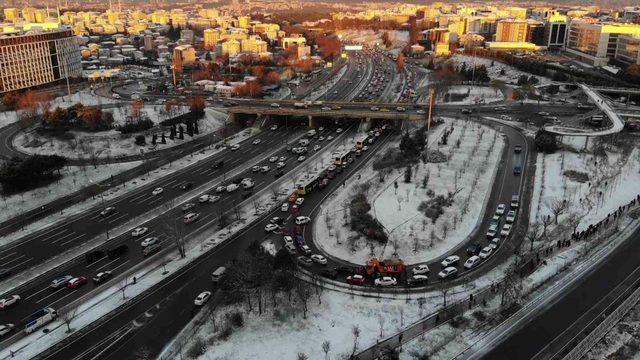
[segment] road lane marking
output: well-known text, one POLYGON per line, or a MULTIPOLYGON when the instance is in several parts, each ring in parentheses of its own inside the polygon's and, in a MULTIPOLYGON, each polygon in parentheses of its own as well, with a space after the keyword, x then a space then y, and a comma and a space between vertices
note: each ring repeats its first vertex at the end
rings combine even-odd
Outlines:
POLYGON ((28 259, 9 268, 9 270, 12 270, 19 266, 24 264, 34 259, 32 258, 28 258, 28 259))
POLYGON ((24 257, 26 256, 23 254, 22 254, 18 256, 3 263, 5 264, 2 265, 7 265, 24 257))
POLYGON ((127 217, 129 215, 127 214, 122 214, 122 215, 111 219, 108 221, 109 223, 110 224, 119 220, 127 217))
POLYGON ((2 257, 0 257, 0 260, 4 260, 4 259, 12 256, 16 254, 17 254, 17 252, 13 252, 9 254, 2 257))
POLYGON ((105 259, 109 259, 108 258, 106 255, 104 256, 90 264, 89 264, 85 267, 89 268, 96 265, 100 262, 105 259))
POLYGON ((65 246, 65 245, 85 236, 87 236, 86 232, 85 234, 82 234, 66 241, 61 243, 60 246, 65 246))
MULTIPOLYGON (((65 295, 55 300, 49 304, 44 307, 53 307, 54 304, 70 296, 74 295, 76 289, 69 289, 69 292, 65 295)), ((66 288, 66 285, 65 286, 66 288)))
MULTIPOLYGON (((64 285, 53 291, 53 292, 38 300, 36 300, 36 303, 38 303, 58 293, 66 288, 66 285, 64 285)), ((51 289, 50 287, 46 287, 43 291, 47 289, 51 289)))
POLYGON ((113 263, 121 259, 119 258, 117 258, 110 261, 95 269, 96 272, 100 272, 100 271, 108 266, 113 263))
POLYGON ((27 300, 43 292, 52 289, 48 286, 26 297, 25 300, 27 300))
MULTIPOLYGON (((50 244, 54 244, 66 238, 74 235, 75 233, 76 232, 72 232, 64 236, 60 237, 50 242, 52 243, 50 244)), ((44 241, 45 241, 45 239, 41 240, 44 241)))
POLYGON ((154 204, 163 200, 161 197, 158 198, 149 202, 148 201, 148 205, 150 205, 154 204))

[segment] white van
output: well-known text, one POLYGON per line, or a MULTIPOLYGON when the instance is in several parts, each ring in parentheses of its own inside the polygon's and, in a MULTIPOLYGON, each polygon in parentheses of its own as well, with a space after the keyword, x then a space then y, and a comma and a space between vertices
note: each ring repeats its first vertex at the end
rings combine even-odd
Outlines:
POLYGON ((474 255, 467 259, 465 263, 464 262, 464 267, 467 269, 471 269, 476 266, 481 262, 481 260, 479 256, 474 255))
POLYGON ((222 267, 219 267, 211 274, 213 283, 214 282, 219 282, 225 274, 226 272, 226 268, 221 266, 222 267))

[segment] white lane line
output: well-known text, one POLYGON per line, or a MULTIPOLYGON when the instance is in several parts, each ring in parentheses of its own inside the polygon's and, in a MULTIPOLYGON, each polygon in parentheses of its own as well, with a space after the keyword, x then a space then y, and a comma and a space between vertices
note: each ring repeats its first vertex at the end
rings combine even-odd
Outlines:
MULTIPOLYGON (((54 290, 53 292, 38 300, 36 300, 36 303, 40 302, 52 296, 53 296, 63 290, 66 289, 66 286, 63 285, 63 286, 59 288, 54 290)), ((46 289, 50 289, 48 286, 46 289)))
POLYGON ((45 291, 50 290, 52 289, 48 286, 32 294, 25 298, 25 300, 27 300, 45 291))
POLYGON ((89 218, 92 220, 94 220, 100 217, 101 217, 100 213, 97 214, 89 218))
MULTIPOLYGON (((74 235, 75 233, 75 231, 64 236, 58 238, 50 242, 52 243, 50 244, 54 244, 64 239, 74 235)), ((44 238, 43 241, 45 241, 44 238)))
POLYGON ((129 202, 135 202, 144 197, 148 197, 149 195, 148 193, 144 192, 143 193, 137 196, 133 197, 130 200, 129 198, 129 202))
POLYGON ((16 261, 26 256, 23 254, 20 255, 3 263, 3 265, 8 265, 15 261, 16 261))
POLYGON ((91 268, 91 267, 96 265, 102 261, 106 259, 108 259, 108 257, 106 256, 104 256, 90 264, 87 265, 86 268, 91 268))
POLYGON ((2 257, 0 257, 0 260, 4 260, 4 259, 12 256, 16 254, 17 254, 17 252, 13 252, 11 253, 6 255, 2 257))
POLYGON ((148 205, 151 205, 155 203, 160 202, 163 200, 161 197, 158 198, 149 202, 148 201, 148 205))
POLYGON ((14 265, 13 266, 8 269, 11 270, 12 270, 19 266, 24 264, 34 259, 32 258, 28 258, 28 259, 24 261, 14 265))
POLYGON ((100 271, 108 266, 113 263, 121 259, 119 258, 117 258, 110 261, 95 269, 96 272, 100 272, 100 271))
MULTIPOLYGON (((49 236, 44 237, 40 240, 44 241, 53 237, 58 236, 68 231, 70 231, 69 228, 64 228, 60 231, 55 233, 49 236)), ((37 236, 33 239, 42 237, 42 235, 38 235, 40 236, 37 236)))
POLYGON ((174 179, 172 180, 161 184, 161 188, 163 186, 168 186, 180 180, 178 179, 174 179))
POLYGON ((70 296, 74 295, 75 292, 74 289, 69 289, 69 293, 55 300, 49 304, 44 307, 51 307, 56 303, 70 296))
POLYGON ((111 219, 108 221, 110 224, 119 220, 127 217, 129 215, 125 214, 122 214, 122 215, 111 219))
POLYGON ((115 270, 116 270, 121 267, 128 263, 130 261, 129 259, 124 262, 111 269, 110 271, 115 272, 115 270))
POLYGON ((140 200, 141 201, 137 201, 134 203, 139 205, 145 203, 147 200, 152 199, 155 197, 159 199, 162 199, 162 196, 155 196, 151 195, 146 197, 145 198, 140 200))
POLYGON ((66 241, 61 243, 60 245, 63 246, 74 241, 79 239, 85 236, 87 236, 87 234, 85 233, 70 239, 66 241))

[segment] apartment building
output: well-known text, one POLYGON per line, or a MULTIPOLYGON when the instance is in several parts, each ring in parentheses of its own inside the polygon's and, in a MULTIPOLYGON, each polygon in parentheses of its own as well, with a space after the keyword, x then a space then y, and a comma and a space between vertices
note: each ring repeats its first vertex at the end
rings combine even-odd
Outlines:
MULTIPOLYGON (((578 60, 594 66, 603 66, 608 64, 609 60, 615 58, 618 50, 618 41, 621 36, 640 36, 640 25, 634 24, 610 23, 593 23, 581 21, 573 21, 570 26, 566 49, 567 53, 578 60)), ((624 37, 624 41, 629 41, 630 37, 624 37)), ((626 51, 626 45, 623 45, 625 49, 621 50, 622 52, 626 51)))

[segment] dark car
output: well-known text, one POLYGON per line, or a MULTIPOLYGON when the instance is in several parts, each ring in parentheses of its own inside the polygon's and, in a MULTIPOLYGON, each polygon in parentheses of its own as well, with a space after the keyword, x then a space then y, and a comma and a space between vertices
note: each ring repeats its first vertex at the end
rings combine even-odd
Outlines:
POLYGON ((477 255, 481 252, 482 248, 482 245, 479 243, 475 243, 473 244, 467 248, 466 252, 468 256, 472 256, 477 255))
POLYGON ((274 174, 274 177, 277 178, 282 177, 280 176, 284 175, 284 171, 280 169, 281 170, 277 170, 274 174))
POLYGON ((350 275, 354 274, 354 269, 350 267, 344 266, 340 266, 338 267, 334 267, 333 272, 334 270, 337 274, 344 275, 350 275))
POLYGON ((104 251, 100 250, 96 250, 85 254, 85 256, 87 264, 90 264, 94 262, 99 260, 105 256, 104 251))
POLYGON ((411 286, 415 286, 426 285, 428 282, 428 277, 425 275, 414 275, 407 278, 407 285, 411 286))
POLYGON ((514 146, 514 152, 517 153, 521 153, 522 149, 522 146, 518 144, 514 146))
POLYGON ((252 196, 253 194, 253 192, 251 191, 246 191, 242 193, 241 197, 242 199, 246 199, 252 196))
POLYGON ((224 165, 224 161, 220 160, 221 161, 217 161, 214 165, 213 168, 215 169, 219 169, 223 167, 224 165))
POLYGON ((6 278, 7 277, 11 275, 11 270, 9 269, 0 269, 0 279, 6 278))
POLYGON ((320 273, 321 276, 331 279, 335 280, 337 278, 338 274, 338 272, 334 270, 322 270, 320 273))
POLYGON ((128 246, 124 244, 121 245, 107 251, 107 255, 110 259, 114 259, 119 257, 127 253, 128 251, 128 246))
POLYGON ((193 183, 189 182, 187 182, 183 184, 180 187, 181 190, 188 190, 192 188, 193 188, 193 183))
POLYGON ((513 170, 514 175, 519 175, 522 173, 522 169, 521 166, 515 166, 514 165, 513 170))
POLYGON ((104 271, 99 273, 92 279, 95 284, 100 284, 105 282, 109 280, 112 276, 112 275, 111 271, 104 271))
POLYGON ((244 178, 238 177, 236 178, 234 178, 231 182, 231 183, 238 185, 242 183, 243 179, 244 178))

